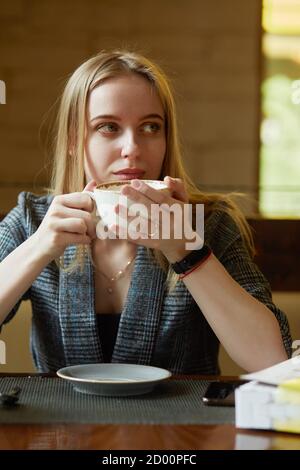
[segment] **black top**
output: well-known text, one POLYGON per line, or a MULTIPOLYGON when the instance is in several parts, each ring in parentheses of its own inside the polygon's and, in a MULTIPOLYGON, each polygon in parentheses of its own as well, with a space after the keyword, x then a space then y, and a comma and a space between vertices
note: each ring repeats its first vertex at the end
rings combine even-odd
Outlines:
POLYGON ((107 363, 111 362, 111 359, 116 339, 121 314, 96 314, 97 320, 98 332, 102 348, 104 362, 107 363))

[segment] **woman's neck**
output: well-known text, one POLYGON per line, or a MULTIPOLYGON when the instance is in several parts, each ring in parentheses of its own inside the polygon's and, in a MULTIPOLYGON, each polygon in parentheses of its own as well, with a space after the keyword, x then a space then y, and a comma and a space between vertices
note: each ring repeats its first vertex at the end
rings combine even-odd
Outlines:
POLYGON ((108 258, 111 256, 117 255, 123 258, 128 259, 136 254, 137 246, 133 243, 127 240, 111 239, 96 239, 92 244, 92 252, 96 259, 99 255, 104 256, 108 258))

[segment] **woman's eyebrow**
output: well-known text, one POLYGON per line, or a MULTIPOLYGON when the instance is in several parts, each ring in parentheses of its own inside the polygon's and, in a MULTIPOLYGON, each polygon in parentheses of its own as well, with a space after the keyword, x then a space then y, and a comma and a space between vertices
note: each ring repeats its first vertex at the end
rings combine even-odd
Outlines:
POLYGON ((116 116, 108 114, 103 114, 105 115, 98 115, 93 118, 92 118, 90 122, 93 122, 94 120, 101 119, 111 119, 115 120, 120 121, 120 120, 121 119, 116 116))
MULTIPOLYGON (((102 115, 98 115, 91 119, 91 123, 96 120, 99 119, 110 119, 118 121, 122 120, 121 119, 114 115, 106 114, 102 115)), ((164 118, 159 114, 153 113, 151 114, 150 114, 143 116, 140 120, 157 118, 163 121, 164 121, 164 118)))
POLYGON ((158 118, 159 119, 163 121, 164 121, 164 118, 159 114, 154 113, 146 115, 145 116, 141 118, 141 120, 148 119, 158 118))

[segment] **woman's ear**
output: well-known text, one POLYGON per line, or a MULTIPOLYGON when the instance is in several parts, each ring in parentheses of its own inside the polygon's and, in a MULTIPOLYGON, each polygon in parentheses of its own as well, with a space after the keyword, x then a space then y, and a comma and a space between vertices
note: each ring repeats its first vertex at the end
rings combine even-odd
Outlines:
POLYGON ((70 143, 68 146, 68 154, 73 157, 75 153, 75 147, 74 143, 70 143))
POLYGON ((71 129, 69 132, 68 139, 68 153, 72 156, 74 156, 76 147, 76 137, 75 139, 74 134, 71 129))

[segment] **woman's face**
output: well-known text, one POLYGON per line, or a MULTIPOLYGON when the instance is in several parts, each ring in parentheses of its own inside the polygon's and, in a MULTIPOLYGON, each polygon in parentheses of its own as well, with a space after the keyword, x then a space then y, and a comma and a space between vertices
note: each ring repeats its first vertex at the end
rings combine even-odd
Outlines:
POLYGON ((87 106, 87 129, 85 145, 85 173, 87 182, 93 179, 98 183, 123 179, 159 179, 166 150, 165 121, 163 108, 157 93, 146 79, 134 73, 106 80, 91 92, 87 106), (115 174, 121 171, 125 172, 129 169, 137 172, 129 174, 115 174))

